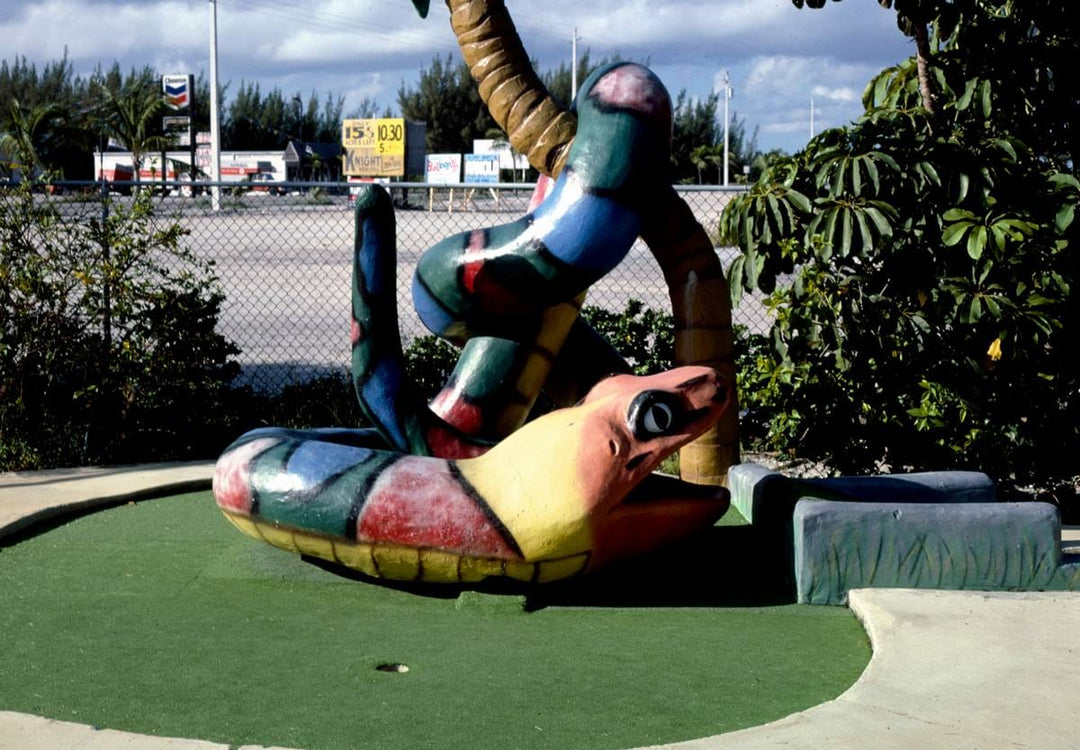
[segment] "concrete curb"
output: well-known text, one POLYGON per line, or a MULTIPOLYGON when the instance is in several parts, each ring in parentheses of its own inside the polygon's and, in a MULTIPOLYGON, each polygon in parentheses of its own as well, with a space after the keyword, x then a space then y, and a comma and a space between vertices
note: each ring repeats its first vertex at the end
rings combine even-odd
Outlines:
POLYGON ((161 495, 210 489, 214 468, 214 462, 181 462, 149 465, 50 470, 41 472, 0 473, 0 539, 43 521, 116 503, 161 495))

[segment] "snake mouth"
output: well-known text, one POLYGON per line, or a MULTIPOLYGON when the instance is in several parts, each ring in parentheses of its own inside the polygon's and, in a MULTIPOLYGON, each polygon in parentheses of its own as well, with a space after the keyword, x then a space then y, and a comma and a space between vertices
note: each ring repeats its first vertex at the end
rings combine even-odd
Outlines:
POLYGON ((625 506, 640 506, 655 504, 684 502, 705 503, 713 503, 726 506, 730 500, 729 492, 725 487, 689 483, 672 476, 657 474, 648 475, 631 489, 620 505, 625 506))

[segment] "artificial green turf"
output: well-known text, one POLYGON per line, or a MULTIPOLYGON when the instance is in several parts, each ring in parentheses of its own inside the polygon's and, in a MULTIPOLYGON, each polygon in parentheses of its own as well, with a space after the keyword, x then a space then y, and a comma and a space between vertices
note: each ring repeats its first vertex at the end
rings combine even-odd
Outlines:
MULTIPOLYGON (((343 578, 241 535, 218 512, 208 492, 129 504, 78 518, 44 533, 0 546, 0 708, 157 735, 196 737, 234 744, 255 743, 307 748, 615 748, 688 739, 762 723, 835 697, 858 677, 870 657, 864 632, 847 609, 790 605, 727 607, 723 586, 669 587, 643 580, 640 602, 654 603, 657 589, 668 591, 666 606, 615 606, 632 600, 633 579, 597 579, 583 588, 540 595, 469 593, 461 598, 428 596, 343 578), (382 663, 405 663, 410 671, 390 674, 374 669, 382 663), (670 606, 699 603, 704 596, 713 606, 670 606)), ((695 569, 661 572, 724 582, 724 574, 695 569)), ((699 568, 714 559, 734 563, 707 550, 690 559, 699 568)))

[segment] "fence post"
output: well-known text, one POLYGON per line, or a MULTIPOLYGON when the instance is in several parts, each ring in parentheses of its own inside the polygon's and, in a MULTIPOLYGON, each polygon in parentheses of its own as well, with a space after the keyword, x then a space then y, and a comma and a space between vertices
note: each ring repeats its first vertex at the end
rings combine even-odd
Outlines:
POLYGON ((102 332, 103 340, 103 374, 107 374, 109 370, 111 350, 111 292, 107 269, 111 259, 107 226, 109 214, 109 181, 103 177, 101 184, 101 213, 103 304, 102 332))

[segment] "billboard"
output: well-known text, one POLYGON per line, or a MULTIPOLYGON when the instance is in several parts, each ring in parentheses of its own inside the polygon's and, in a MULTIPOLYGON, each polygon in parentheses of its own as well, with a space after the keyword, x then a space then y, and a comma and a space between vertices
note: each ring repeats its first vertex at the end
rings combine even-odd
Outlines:
POLYGON ((460 154, 428 154, 426 160, 425 181, 432 184, 457 184, 461 182, 461 172, 462 158, 460 154))
POLYGON ((401 118, 372 118, 368 119, 346 119, 342 125, 343 174, 351 176, 405 176, 405 121, 401 118))
POLYGON ((493 184, 499 182, 499 172, 500 168, 499 155, 492 153, 485 154, 465 154, 464 168, 465 166, 464 182, 471 184, 493 184))

